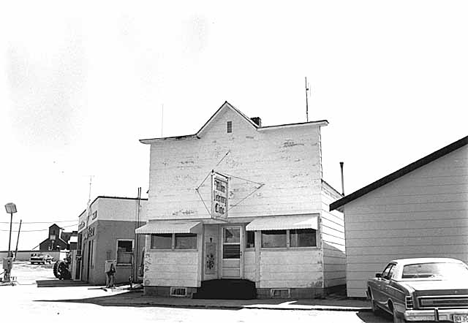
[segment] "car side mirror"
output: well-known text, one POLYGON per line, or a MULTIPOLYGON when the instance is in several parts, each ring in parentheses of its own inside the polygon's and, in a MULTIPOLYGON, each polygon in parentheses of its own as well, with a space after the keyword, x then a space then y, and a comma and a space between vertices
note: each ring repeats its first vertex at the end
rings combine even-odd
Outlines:
POLYGON ((377 278, 382 278, 382 273, 376 273, 375 276, 377 278))

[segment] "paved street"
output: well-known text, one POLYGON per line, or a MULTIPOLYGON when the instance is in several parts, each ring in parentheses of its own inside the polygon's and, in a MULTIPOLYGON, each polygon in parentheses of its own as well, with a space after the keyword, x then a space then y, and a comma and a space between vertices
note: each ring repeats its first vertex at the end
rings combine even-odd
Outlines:
MULTIPOLYGON (((36 280, 54 280, 51 266, 32 266, 28 264, 15 264, 12 275, 17 277, 19 283, 15 286, 0 286, 0 299, 3 311, 2 319, 20 320, 22 322, 77 322, 101 320, 108 320, 114 322, 267 322, 291 321, 296 322, 365 322, 370 323, 391 322, 390 318, 376 318, 369 311, 337 310, 325 310, 283 309, 279 310, 274 306, 269 309, 247 308, 211 308, 180 306, 176 303, 163 305, 146 304, 139 302, 130 302, 133 296, 123 289, 117 289, 113 291, 107 291, 95 286, 59 287, 37 287, 36 280)), ((141 297, 141 293, 135 293, 135 297, 141 297)), ((211 300, 206 303, 220 302, 211 300)), ((187 305, 192 300, 185 300, 187 305)), ((223 304, 229 304, 227 300, 223 304)))

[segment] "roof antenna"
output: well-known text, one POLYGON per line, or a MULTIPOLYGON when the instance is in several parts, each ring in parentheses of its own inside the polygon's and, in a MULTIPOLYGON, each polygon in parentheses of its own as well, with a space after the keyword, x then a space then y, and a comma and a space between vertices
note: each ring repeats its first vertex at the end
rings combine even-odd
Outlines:
POLYGON ((309 121, 308 110, 308 103, 309 89, 309 85, 307 81, 307 77, 305 77, 305 86, 306 102, 306 119, 307 123, 309 121))

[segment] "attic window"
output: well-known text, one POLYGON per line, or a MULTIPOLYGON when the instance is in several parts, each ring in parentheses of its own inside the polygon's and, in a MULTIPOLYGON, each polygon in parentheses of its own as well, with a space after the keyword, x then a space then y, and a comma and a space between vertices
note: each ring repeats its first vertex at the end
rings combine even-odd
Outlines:
POLYGON ((227 133, 232 133, 232 121, 227 121, 227 133))

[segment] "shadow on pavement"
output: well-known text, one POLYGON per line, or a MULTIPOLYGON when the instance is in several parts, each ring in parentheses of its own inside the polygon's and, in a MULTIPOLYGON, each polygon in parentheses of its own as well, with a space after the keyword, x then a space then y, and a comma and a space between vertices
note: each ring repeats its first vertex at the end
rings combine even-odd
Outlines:
POLYGON ((43 287, 66 287, 81 286, 85 286, 90 285, 85 282, 69 280, 49 279, 51 280, 36 280, 36 283, 38 288, 43 287))
POLYGON ((366 303, 358 303, 362 306, 350 306, 350 303, 344 300, 338 301, 334 299, 308 300, 278 299, 260 299, 238 300, 214 299, 203 299, 181 298, 173 297, 169 298, 149 296, 144 295, 142 290, 127 290, 124 288, 108 289, 96 287, 87 289, 102 289, 107 291, 107 295, 95 297, 72 299, 40 300, 36 300, 36 302, 53 302, 84 303, 105 306, 144 307, 168 307, 189 308, 212 309, 225 309, 229 310, 252 309, 289 310, 298 310, 353 311, 357 313, 364 312, 368 312, 370 309, 366 307, 366 303))
POLYGON ((367 311, 361 311, 356 314, 363 322, 368 323, 388 323, 393 321, 393 320, 392 316, 386 313, 382 313, 381 315, 377 316, 371 312, 367 311))

